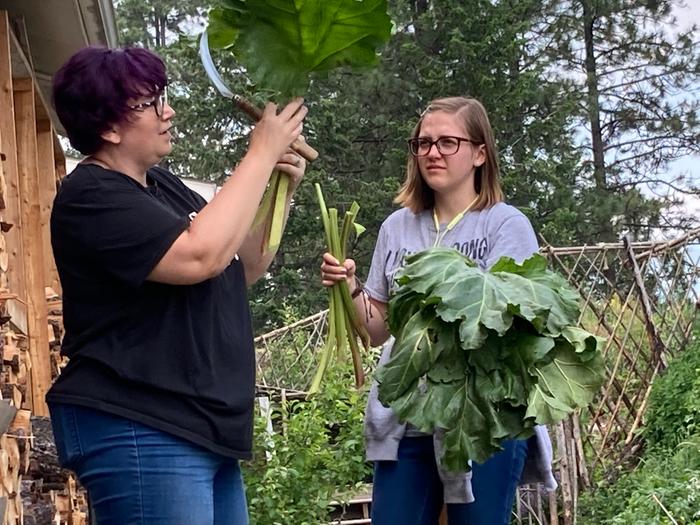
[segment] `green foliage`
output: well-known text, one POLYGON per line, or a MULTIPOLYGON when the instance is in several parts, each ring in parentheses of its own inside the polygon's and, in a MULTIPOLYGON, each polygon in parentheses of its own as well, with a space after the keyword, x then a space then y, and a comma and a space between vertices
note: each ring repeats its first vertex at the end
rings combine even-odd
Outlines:
POLYGON ((604 366, 600 353, 601 339, 575 326, 579 317, 578 296, 558 274, 547 270, 545 258, 537 254, 517 265, 512 258, 503 257, 486 273, 453 249, 433 248, 408 256, 406 265, 397 274, 398 289, 389 302, 388 326, 396 339, 391 357, 377 372, 380 401, 421 430, 445 429, 444 463, 451 469, 461 470, 469 459, 482 463, 499 450, 501 441, 508 438, 523 438, 532 435, 534 424, 555 424, 574 410, 588 405, 601 386, 604 366))
POLYGON ((670 366, 665 373, 656 379, 649 402, 649 407, 646 413, 646 422, 644 433, 647 443, 651 446, 671 449, 695 434, 700 435, 700 339, 700 330, 696 330, 696 342, 691 345, 677 358, 671 361, 670 366))
POLYGON ((695 524, 700 523, 700 416, 700 329, 695 328, 693 340, 680 356, 673 360, 664 374, 655 380, 647 411, 647 423, 643 431, 648 447, 640 463, 633 471, 623 474, 612 482, 604 481, 592 492, 583 495, 578 505, 581 525, 638 525, 695 524))
POLYGON ((668 449, 656 449, 652 454, 648 454, 635 471, 622 477, 612 485, 603 484, 594 493, 585 495, 579 502, 578 507, 580 511, 579 521, 580 525, 668 525, 672 523, 669 515, 679 524, 700 524, 700 435, 696 435, 690 439, 681 443, 677 447, 668 449))
POLYGON ((266 421, 261 417, 256 418, 255 441, 255 460, 243 466, 251 521, 251 525, 315 525, 329 522, 330 502, 335 501, 347 501, 363 482, 371 478, 371 469, 364 459, 362 423, 367 391, 350 388, 350 367, 337 367, 328 371, 322 392, 306 400, 287 401, 286 406, 278 407, 273 414, 274 434, 265 433, 266 421))
POLYGON ((392 23, 386 12, 386 0, 328 0, 320 1, 290 0, 223 0, 220 7, 210 11, 210 25, 208 32, 212 46, 231 50, 260 89, 272 91, 273 95, 279 93, 285 98, 306 95, 312 73, 324 73, 341 66, 366 68, 378 62, 377 49, 389 39, 392 23))
POLYGON ((206 2, 183 2, 179 0, 114 0, 116 10, 120 44, 124 46, 138 45, 157 50, 173 44, 178 38, 178 34, 182 31, 195 19, 203 14, 206 6, 206 2))
POLYGON ((586 207, 591 204, 587 222, 582 226, 603 241, 616 241, 621 232, 631 232, 637 239, 647 237, 654 226, 675 224, 681 227, 696 223, 696 218, 667 209, 674 203, 676 191, 685 192, 697 185, 669 172, 672 160, 698 153, 698 142, 700 101, 695 93, 700 74, 700 44, 695 26, 680 30, 673 14, 674 8, 684 4, 678 0, 547 0, 542 8, 553 16, 548 32, 556 44, 547 50, 553 65, 565 71, 575 84, 580 109, 578 117, 587 130, 584 142, 586 150, 581 179, 588 182, 581 204, 586 207))

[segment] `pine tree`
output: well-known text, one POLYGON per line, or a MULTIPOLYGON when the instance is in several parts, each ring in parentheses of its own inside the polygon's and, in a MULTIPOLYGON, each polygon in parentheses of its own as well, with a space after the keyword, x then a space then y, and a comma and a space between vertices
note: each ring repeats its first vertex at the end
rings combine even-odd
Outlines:
POLYGON ((671 209, 680 194, 699 191, 691 182, 669 173, 670 162, 700 152, 700 123, 698 119, 700 79, 700 44, 697 39, 697 26, 681 32, 676 29, 672 8, 680 3, 673 0, 555 0, 549 7, 556 19, 551 32, 559 47, 555 61, 555 69, 562 70, 579 86, 581 121, 587 132, 582 202, 591 207, 590 224, 598 226, 590 232, 601 240, 616 240, 619 233, 628 232, 637 237, 647 237, 655 226, 687 227, 687 218, 674 216, 671 209))

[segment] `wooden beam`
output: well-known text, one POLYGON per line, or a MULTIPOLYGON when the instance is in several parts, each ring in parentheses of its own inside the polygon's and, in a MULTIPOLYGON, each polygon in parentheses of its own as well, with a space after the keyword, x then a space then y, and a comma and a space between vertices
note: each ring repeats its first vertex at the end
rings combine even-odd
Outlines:
POLYGON ((54 154, 55 171, 56 179, 54 183, 56 189, 58 188, 62 179, 65 175, 66 169, 66 159, 64 151, 59 139, 57 131, 54 126, 54 142, 53 146, 54 154))
POLYGON ((60 294, 60 284, 51 246, 49 221, 53 200, 56 194, 56 167, 54 147, 54 130, 51 121, 47 119, 37 121, 37 148, 38 158, 39 192, 44 261, 44 286, 52 288, 55 292, 60 294))
POLYGON ((31 377, 32 410, 36 416, 48 416, 48 410, 44 397, 51 384, 51 370, 49 350, 47 310, 45 288, 44 240, 42 230, 42 218, 36 119, 34 83, 31 78, 14 80, 14 101, 19 181, 21 201, 22 237, 25 258, 27 291, 29 351, 31 362, 31 377))
POLYGON ((67 169, 65 159, 61 162, 56 160, 56 165, 55 167, 56 171, 57 183, 61 183, 59 182, 65 177, 67 173, 66 174, 67 169))
POLYGON ((20 196, 14 111, 12 68, 11 32, 7 11, 0 11, 0 109, 0 151, 4 152, 5 158, 3 167, 7 187, 6 200, 6 208, 2 212, 2 221, 12 226, 5 234, 6 243, 9 261, 9 269, 7 274, 10 291, 18 296, 18 301, 8 301, 8 308, 12 310, 13 322, 17 326, 22 324, 27 315, 26 300, 27 296, 24 262, 24 253, 21 233, 22 229, 20 206, 20 196))

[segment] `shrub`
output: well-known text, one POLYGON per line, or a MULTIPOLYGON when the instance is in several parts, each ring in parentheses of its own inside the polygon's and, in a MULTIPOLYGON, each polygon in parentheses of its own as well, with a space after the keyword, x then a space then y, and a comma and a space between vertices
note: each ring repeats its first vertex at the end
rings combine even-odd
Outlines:
POLYGON ((671 362, 666 372, 655 381, 649 401, 646 418, 647 422, 643 432, 648 446, 645 456, 635 470, 619 477, 614 484, 601 484, 595 492, 583 495, 579 503, 580 525, 657 525, 674 523, 683 524, 700 524, 700 330, 696 329, 694 339, 684 352, 671 362))
POLYGON ((366 400, 366 389, 358 392, 352 385, 352 377, 344 366, 328 372, 320 393, 306 400, 287 401, 286 406, 277 406, 273 414, 274 431, 271 435, 265 432, 266 420, 260 416, 256 417, 255 460, 243 465, 251 521, 251 525, 315 525, 329 521, 330 501, 346 499, 365 480, 370 479, 370 467, 364 460, 364 448, 362 434, 362 421, 366 400))
POLYGON ((670 458, 660 450, 643 464, 643 467, 631 476, 635 486, 626 502, 626 508, 608 522, 612 525, 658 525, 672 523, 671 518, 680 524, 700 523, 700 436, 695 436, 689 441, 679 444, 675 452, 670 458))
POLYGON ((688 347, 676 359, 672 360, 667 371, 655 380, 646 415, 646 422, 644 433, 647 443, 650 447, 672 448, 692 435, 700 432, 700 330, 695 330, 694 339, 688 347))

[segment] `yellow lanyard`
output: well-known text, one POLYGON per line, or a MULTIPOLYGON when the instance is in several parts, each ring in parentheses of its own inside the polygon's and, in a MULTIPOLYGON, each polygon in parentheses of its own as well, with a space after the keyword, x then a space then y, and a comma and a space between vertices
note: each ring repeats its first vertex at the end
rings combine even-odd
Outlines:
POLYGON ((433 208, 433 217, 436 230, 436 237, 434 247, 439 246, 443 239, 445 235, 455 227, 478 200, 478 195, 466 208, 452 219, 448 224, 443 232, 440 232, 440 226, 437 214, 435 208, 433 208))

